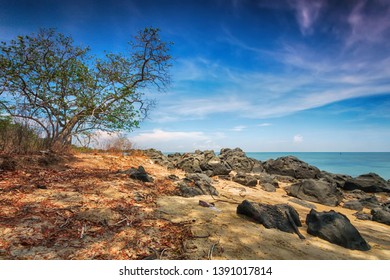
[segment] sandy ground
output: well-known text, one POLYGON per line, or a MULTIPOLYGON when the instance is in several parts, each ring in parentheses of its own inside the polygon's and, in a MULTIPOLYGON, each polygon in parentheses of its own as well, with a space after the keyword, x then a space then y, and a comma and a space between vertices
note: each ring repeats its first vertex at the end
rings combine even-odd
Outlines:
POLYGON ((185 246, 189 259, 274 259, 278 260, 307 259, 324 259, 328 260, 341 259, 390 259, 390 243, 389 226, 375 222, 358 220, 352 214, 356 212, 340 207, 330 207, 314 203, 317 211, 328 211, 332 209, 342 213, 348 217, 352 223, 371 246, 371 250, 365 252, 347 249, 310 235, 306 233, 307 227, 304 221, 310 209, 289 201, 290 198, 281 187, 275 193, 265 192, 258 186, 254 188, 244 187, 231 181, 219 180, 215 185, 219 193, 219 197, 203 196, 191 198, 185 198, 176 196, 158 198, 158 204, 163 216, 174 222, 186 222, 190 225, 193 238, 186 241, 185 246), (288 203, 298 211, 303 226, 299 230, 307 238, 301 241, 297 235, 283 232, 276 229, 266 229, 262 224, 257 224, 242 216, 236 214, 237 205, 245 199, 268 204, 288 203), (199 206, 199 199, 210 203, 214 202, 216 209, 199 206))
POLYGON ((0 259, 139 259, 150 258, 173 259, 355 259, 390 259, 390 245, 389 226, 374 222, 357 220, 353 215, 354 211, 338 207, 329 207, 313 203, 318 211, 334 209, 346 215, 373 248, 366 252, 349 250, 307 234, 304 221, 309 209, 290 201, 282 187, 274 193, 264 192, 260 187, 248 188, 230 181, 216 179, 214 184, 220 195, 216 197, 204 196, 185 198, 173 195, 175 188, 173 182, 165 178, 169 175, 173 174, 181 178, 185 176, 181 170, 169 170, 154 163, 143 155, 128 156, 97 154, 78 154, 61 164, 55 164, 48 167, 40 167, 30 158, 29 165, 20 167, 17 171, 0 173, 0 259), (297 235, 266 228, 236 214, 236 206, 245 199, 265 203, 290 203, 299 213, 303 226, 299 229, 306 239, 301 241, 297 235), (155 178, 154 183, 144 183, 129 179, 127 175, 116 172, 141 165, 155 178), (199 206, 199 200, 215 203, 216 209, 207 208, 199 206))

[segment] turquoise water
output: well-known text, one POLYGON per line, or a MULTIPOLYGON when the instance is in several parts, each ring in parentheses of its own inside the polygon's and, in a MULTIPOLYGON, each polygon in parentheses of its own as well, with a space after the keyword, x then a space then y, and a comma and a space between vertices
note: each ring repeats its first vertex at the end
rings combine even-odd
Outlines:
POLYGON ((338 174, 346 174, 354 177, 363 174, 372 172, 376 173, 388 181, 390 178, 390 152, 366 152, 362 153, 358 152, 338 153, 334 152, 305 152, 301 153, 287 152, 246 152, 247 156, 263 161, 273 158, 274 159, 284 156, 291 155, 296 157, 303 161, 315 166, 322 170, 338 174))

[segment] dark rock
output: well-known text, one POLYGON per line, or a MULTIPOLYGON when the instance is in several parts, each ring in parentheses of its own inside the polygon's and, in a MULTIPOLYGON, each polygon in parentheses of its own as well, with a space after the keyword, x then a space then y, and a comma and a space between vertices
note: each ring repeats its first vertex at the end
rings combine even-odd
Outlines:
POLYGON ((344 203, 343 207, 349 209, 359 211, 363 210, 363 205, 358 201, 360 200, 351 200, 353 201, 348 201, 344 203))
POLYGON ((206 195, 208 194, 218 196, 218 192, 216 190, 212 185, 212 180, 206 175, 204 174, 195 173, 191 174, 187 174, 185 178, 181 181, 179 183, 177 187, 178 187, 181 196, 187 197, 191 197, 199 195, 206 195))
POLYGON ((261 173, 257 175, 257 173, 255 176, 258 180, 260 185, 263 184, 270 184, 274 186, 275 188, 279 188, 279 184, 277 179, 273 176, 265 173, 261 173))
POLYGON ((263 167, 261 162, 255 159, 249 158, 246 155, 240 148, 231 149, 227 148, 223 149, 221 149, 219 157, 220 158, 222 162, 226 163, 230 168, 232 170, 243 173, 249 173, 251 172, 258 173, 263 171, 263 167))
POLYGON ((305 238, 299 233, 298 227, 302 226, 297 212, 291 205, 285 204, 270 205, 252 202, 247 201, 249 200, 244 200, 237 208, 237 214, 245 215, 250 218, 263 225, 267 228, 276 228, 282 231, 290 233, 297 233, 300 238, 303 239, 305 238))
POLYGON ((245 186, 251 187, 255 187, 257 184, 257 178, 251 175, 240 173, 239 173, 235 176, 234 176, 232 180, 235 182, 245 186))
POLYGON ((390 192, 390 187, 387 181, 386 181, 378 175, 374 173, 371 173, 367 174, 361 175, 355 178, 350 179, 345 182, 343 189, 346 190, 353 190, 357 189, 361 190, 365 192, 373 193, 382 192, 390 192))
POLYGON ((373 196, 366 197, 359 199, 359 201, 365 208, 374 209, 380 207, 380 203, 376 197, 376 196, 373 195, 373 196))
POLYGON ((213 157, 206 162, 202 163, 200 166, 203 171, 210 171, 210 176, 229 175, 229 174, 231 171, 231 170, 230 166, 223 162, 217 157, 213 157))
POLYGON ((169 175, 168 174, 167 179, 168 179, 172 181, 178 181, 180 178, 177 176, 173 174, 169 175))
POLYGON ((362 220, 372 220, 372 215, 358 211, 360 212, 357 212, 351 215, 354 215, 357 219, 362 220))
POLYGON ((295 157, 291 156, 277 158, 276 160, 272 159, 269 160, 264 163, 263 166, 267 173, 272 174, 276 174, 286 176, 290 176, 297 179, 315 179, 320 178, 321 172, 319 169, 304 162, 295 157))
POLYGON ((377 222, 385 224, 390 225, 390 212, 389 212, 382 208, 375 208, 377 209, 372 209, 371 212, 372 216, 372 220, 377 222))
POLYGON ((370 247, 360 234, 356 228, 351 224, 348 218, 344 215, 340 213, 336 212, 332 210, 328 212, 317 212, 316 210, 312 209, 306 218, 306 223, 308 227, 307 232, 312 235, 319 237, 330 242, 349 249, 356 250, 366 251, 370 249, 370 247))
POLYGON ((264 183, 260 185, 261 189, 268 192, 274 192, 276 191, 276 187, 273 185, 268 183, 264 183))
POLYGON ((160 151, 159 151, 155 149, 149 149, 143 151, 145 155, 149 157, 154 163, 167 167, 169 169, 173 169, 174 167, 174 165, 170 162, 169 158, 160 151))
POLYGON ((335 183, 337 187, 343 189, 346 181, 352 179, 352 177, 347 175, 339 174, 335 174, 324 171, 321 171, 321 175, 320 177, 327 181, 331 183, 335 183))
POLYGON ((134 168, 132 168, 125 172, 129 174, 130 178, 137 180, 139 180, 145 182, 152 182, 154 181, 152 177, 148 175, 143 166, 139 166, 138 169, 134 168))
POLYGON ((178 162, 176 165, 177 168, 179 168, 188 173, 202 173, 202 170, 200 166, 202 159, 200 156, 195 157, 193 154, 186 154, 182 156, 182 157, 178 162))
POLYGON ((291 202, 292 202, 307 208, 312 209, 316 209, 316 206, 315 205, 300 199, 293 197, 295 198, 291 198, 287 200, 291 202))
POLYGON ((328 182, 318 180, 308 179, 292 185, 286 189, 288 195, 296 197, 305 200, 322 204, 330 206, 337 206, 341 202, 342 198, 342 193, 335 186, 328 182))

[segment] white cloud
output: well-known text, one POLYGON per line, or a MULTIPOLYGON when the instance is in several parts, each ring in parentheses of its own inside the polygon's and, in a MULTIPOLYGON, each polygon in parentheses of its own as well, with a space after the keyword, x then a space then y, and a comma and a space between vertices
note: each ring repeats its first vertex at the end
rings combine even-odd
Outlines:
POLYGON ((304 140, 303 136, 299 134, 295 135, 293 138, 293 142, 297 144, 302 143, 304 140))
POLYGON ((142 132, 137 135, 130 138, 130 140, 134 143, 136 147, 143 148, 155 148, 164 151, 172 151, 172 148, 176 149, 176 151, 192 151, 198 149, 213 149, 213 150, 222 148, 217 142, 225 137, 224 133, 219 132, 207 133, 199 131, 168 131, 161 129, 155 129, 152 131, 146 132, 142 132))
POLYGON ((238 132, 243 131, 246 127, 247 126, 240 125, 239 126, 235 126, 235 127, 231 129, 231 131, 235 131, 238 132))
POLYGON ((297 20, 299 24, 302 35, 307 35, 312 33, 312 27, 315 23, 320 13, 320 12, 324 5, 324 1, 320 0, 291 0, 290 3, 295 10, 296 14, 297 20))
POLYGON ((257 126, 261 127, 267 127, 273 125, 270 123, 262 123, 257 126))

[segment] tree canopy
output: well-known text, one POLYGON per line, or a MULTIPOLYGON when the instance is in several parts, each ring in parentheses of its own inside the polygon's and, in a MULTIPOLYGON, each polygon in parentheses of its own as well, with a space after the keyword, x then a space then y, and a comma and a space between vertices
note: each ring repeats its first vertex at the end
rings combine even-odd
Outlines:
POLYGON ((140 122, 146 117, 154 101, 146 99, 144 90, 154 87, 159 90, 164 89, 170 84, 170 78, 169 71, 171 58, 169 51, 170 43, 160 40, 159 29, 153 28, 145 28, 136 35, 129 43, 128 50, 125 54, 107 52, 102 59, 92 55, 89 47, 75 46, 73 39, 58 32, 54 29, 41 29, 38 33, 18 37, 8 43, 1 41, 0 50, 0 109, 15 119, 27 120, 37 125, 43 130, 49 146, 58 145, 64 146, 70 144, 72 136, 79 137, 98 129, 106 131, 131 130, 139 126, 140 122))

